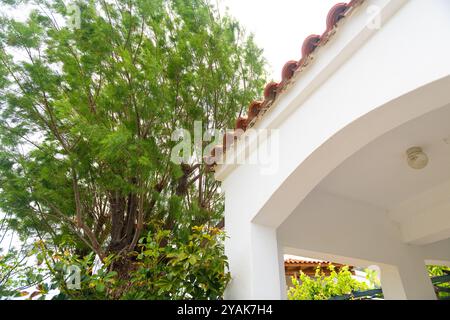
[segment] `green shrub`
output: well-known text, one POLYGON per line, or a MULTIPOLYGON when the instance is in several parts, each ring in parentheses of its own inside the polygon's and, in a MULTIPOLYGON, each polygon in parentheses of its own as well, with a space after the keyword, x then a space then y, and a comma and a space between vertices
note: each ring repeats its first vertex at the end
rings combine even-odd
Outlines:
POLYGON ((301 272, 299 279, 292 277, 293 287, 289 289, 288 294, 289 300, 328 300, 333 297, 350 294, 355 291, 363 291, 373 289, 376 284, 374 281, 373 273, 369 271, 368 276, 369 284, 354 279, 348 266, 343 267, 338 271, 336 271, 336 267, 331 264, 329 265, 330 275, 327 276, 320 267, 317 268, 315 277, 310 277, 301 272))

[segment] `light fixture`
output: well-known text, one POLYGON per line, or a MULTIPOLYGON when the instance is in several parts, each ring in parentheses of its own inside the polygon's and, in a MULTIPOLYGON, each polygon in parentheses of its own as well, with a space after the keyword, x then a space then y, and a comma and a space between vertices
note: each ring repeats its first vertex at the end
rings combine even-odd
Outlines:
POLYGON ((428 164, 429 163, 429 159, 427 155, 423 151, 421 147, 413 147, 409 149, 408 148, 407 153, 408 163, 411 168, 418 170, 424 169, 428 164))

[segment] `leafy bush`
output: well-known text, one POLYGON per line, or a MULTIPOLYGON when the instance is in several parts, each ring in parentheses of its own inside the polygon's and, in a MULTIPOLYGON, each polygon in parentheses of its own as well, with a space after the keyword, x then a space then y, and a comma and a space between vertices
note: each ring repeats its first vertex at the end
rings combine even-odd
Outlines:
POLYGON ((0 299, 8 297, 13 298, 20 297, 21 294, 19 290, 15 289, 20 287, 22 283, 16 276, 18 274, 23 274, 28 271, 26 265, 25 261, 26 257, 21 256, 16 250, 12 250, 7 253, 3 255, 0 250, 0 299))
POLYGON ((50 285, 41 286, 33 295, 47 296, 51 290, 56 290, 60 293, 56 295, 52 299, 93 300, 121 299, 126 300, 160 300, 177 299, 216 300, 221 298, 230 278, 226 257, 223 253, 224 233, 217 228, 193 227, 187 241, 183 242, 172 236, 170 231, 149 232, 147 236, 141 239, 138 246, 138 252, 131 253, 131 258, 124 261, 134 261, 126 266, 129 271, 129 277, 119 277, 113 266, 122 263, 125 259, 112 255, 106 258, 104 265, 96 267, 95 257, 92 253, 85 257, 81 258, 68 252, 58 253, 46 249, 43 244, 39 244, 42 249, 40 259, 46 263, 52 280, 50 285), (67 284, 74 283, 69 271, 71 267, 80 270, 80 282, 78 288, 72 288, 67 284))
POLYGON ((137 255, 137 269, 132 274, 130 282, 130 288, 124 296, 127 299, 207 299, 221 299, 224 291, 230 279, 230 275, 226 270, 228 266, 223 247, 224 233, 215 228, 208 229, 204 227, 194 227, 192 233, 189 237, 187 243, 182 243, 168 239, 170 232, 163 231, 155 235, 151 234, 141 240, 140 251, 137 255), (163 241, 168 241, 170 245, 160 246, 163 241))
POLYGON ((310 277, 301 272, 299 279, 292 277, 293 288, 289 288, 288 295, 289 300, 328 300, 333 297, 350 294, 355 291, 363 291, 373 289, 376 284, 374 281, 373 273, 368 273, 369 284, 359 281, 353 278, 348 266, 343 267, 338 271, 336 271, 336 267, 330 264, 329 266, 330 274, 327 276, 320 267, 317 268, 315 277, 310 277))
POLYGON ((34 256, 36 252, 36 248, 24 244, 20 251, 12 247, 6 252, 3 253, 0 249, 0 299, 24 298, 30 296, 30 292, 28 290, 35 287, 41 287, 43 282, 45 281, 45 274, 42 268, 34 265, 34 256))

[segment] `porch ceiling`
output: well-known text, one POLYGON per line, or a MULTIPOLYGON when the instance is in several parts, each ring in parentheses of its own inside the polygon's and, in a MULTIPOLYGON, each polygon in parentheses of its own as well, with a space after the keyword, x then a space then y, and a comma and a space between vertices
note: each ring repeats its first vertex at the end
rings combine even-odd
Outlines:
MULTIPOLYGON (((440 207, 434 218, 438 221, 442 221, 443 217, 450 220, 450 213, 449 209, 450 201, 450 104, 418 119, 414 120, 386 134, 370 144, 348 159, 320 183, 318 189, 346 198, 366 203, 379 208, 388 213, 391 219, 400 223, 404 226, 411 222, 412 216, 423 216, 424 221, 432 219, 431 214, 436 211, 436 207, 440 207), (424 151, 429 157, 430 161, 427 167, 422 170, 414 170, 407 165, 406 149, 414 146, 422 147, 424 151)), ((405 235, 407 241, 417 241, 405 235)), ((425 240, 426 243, 436 239, 425 240)), ((404 230, 404 234, 409 232, 404 230)))
POLYGON ((359 200, 387 210, 392 209, 402 202, 450 179, 450 105, 447 106, 391 131, 367 146, 347 160, 331 174, 320 184, 320 188, 332 193, 352 199, 359 200), (421 146, 430 159, 429 165, 424 170, 414 170, 407 165, 406 149, 414 146, 421 146))

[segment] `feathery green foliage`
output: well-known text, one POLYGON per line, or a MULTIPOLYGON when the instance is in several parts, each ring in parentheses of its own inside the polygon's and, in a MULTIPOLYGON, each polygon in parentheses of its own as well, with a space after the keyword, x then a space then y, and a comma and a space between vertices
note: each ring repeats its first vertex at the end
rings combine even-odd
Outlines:
MULTIPOLYGON (((78 259, 94 254, 104 262, 113 254, 117 259, 107 267, 121 279, 129 279, 129 273, 138 263, 134 254, 143 235, 167 231, 167 238, 159 245, 164 248, 176 243, 177 250, 189 246, 193 236, 192 228, 199 225, 211 230, 222 224, 223 202, 219 187, 199 157, 181 165, 170 162, 171 150, 177 142, 171 141, 171 134, 181 127, 193 134, 195 121, 202 121, 203 130, 231 128, 235 118, 261 90, 265 75, 261 52, 233 18, 226 15, 221 16, 207 0, 77 0, 67 7, 62 0, 2 0, 0 6, 18 8, 23 4, 32 9, 25 23, 2 15, 0 25, 0 208, 7 216, 7 226, 24 238, 37 238, 54 254, 69 253, 78 259)), ((225 266, 225 260, 220 246, 215 246, 217 261, 225 266)), ((211 287, 223 289, 224 276, 214 279, 211 287)), ((167 292, 151 291, 151 298, 168 298, 167 292)), ((195 292, 194 298, 211 298, 207 290, 195 292)), ((212 298, 221 294, 214 288, 212 298)), ((212 250, 200 246, 197 250, 212 250)), ((189 275, 202 277, 201 273, 189 275)))

